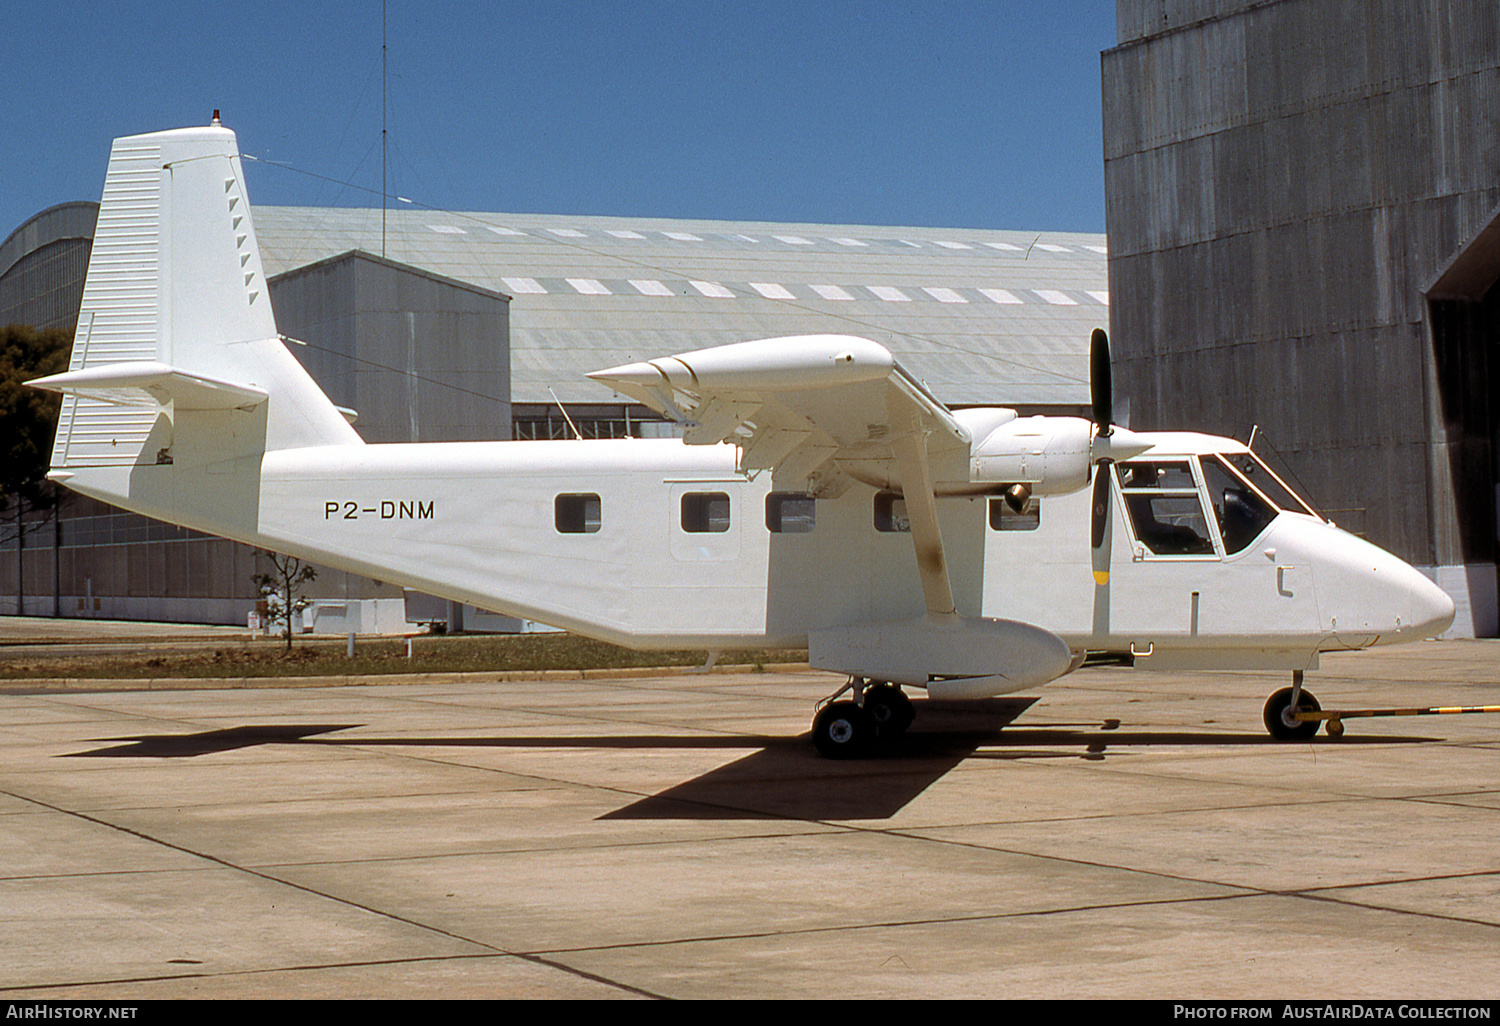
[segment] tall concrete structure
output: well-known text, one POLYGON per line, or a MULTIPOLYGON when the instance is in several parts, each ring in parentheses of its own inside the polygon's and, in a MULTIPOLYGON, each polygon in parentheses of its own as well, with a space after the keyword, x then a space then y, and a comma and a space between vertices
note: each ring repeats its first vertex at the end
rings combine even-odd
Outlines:
POLYGON ((1105 163, 1116 387, 1136 428, 1183 427, 1245 437, 1258 424, 1257 449, 1272 449, 1331 518, 1430 572, 1459 603, 1458 633, 1496 634, 1497 422, 1491 411, 1500 364, 1500 208, 1500 6, 1492 0, 1118 0, 1119 44, 1102 55, 1105 163))

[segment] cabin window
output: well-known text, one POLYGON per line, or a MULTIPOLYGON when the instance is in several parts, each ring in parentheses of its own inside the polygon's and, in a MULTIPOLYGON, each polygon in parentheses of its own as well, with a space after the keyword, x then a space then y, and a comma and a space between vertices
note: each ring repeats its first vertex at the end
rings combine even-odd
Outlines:
POLYGON ((1231 473, 1217 457, 1205 457, 1201 463, 1211 505, 1217 518, 1226 554, 1234 554, 1243 550, 1260 535, 1276 516, 1277 510, 1262 496, 1237 475, 1231 473))
POLYGON ((1017 512, 1002 498, 990 498, 989 503, 989 525, 992 530, 1001 531, 1030 531, 1038 529, 1040 525, 1040 501, 1036 499, 1029 500, 1022 512, 1017 512))
POLYGON ((554 506, 556 531, 563 534, 596 533, 601 529, 601 502, 599 494, 589 493, 561 494, 556 496, 554 506))
POLYGON ((812 497, 803 493, 772 492, 766 498, 766 528, 773 533, 809 533, 814 530, 816 517, 816 503, 812 497))
POLYGON ((1175 461, 1135 461, 1117 465, 1117 469, 1124 499, 1135 537, 1155 555, 1214 555, 1214 548, 1194 477, 1187 460, 1175 461))
POLYGON ((724 492, 696 492, 683 494, 681 502, 681 522, 683 530, 690 533, 723 533, 728 531, 730 526, 730 497, 724 492))
POLYGON ((883 491, 876 494, 874 501, 874 525, 877 531, 888 533, 897 532, 910 532, 911 528, 904 499, 897 492, 883 491))

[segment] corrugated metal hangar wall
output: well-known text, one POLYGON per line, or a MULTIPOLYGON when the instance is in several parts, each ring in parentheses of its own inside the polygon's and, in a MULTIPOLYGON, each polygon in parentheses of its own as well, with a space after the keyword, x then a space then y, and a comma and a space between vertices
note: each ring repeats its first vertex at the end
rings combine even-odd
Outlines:
POLYGON ((1105 168, 1116 385, 1136 428, 1182 427, 1244 437, 1258 424, 1258 448, 1273 447, 1309 493, 1336 521, 1431 572, 1460 604, 1455 631, 1496 634, 1497 447, 1493 406, 1500 257, 1500 4, 1486 0, 1118 0, 1119 45, 1103 54, 1105 168))

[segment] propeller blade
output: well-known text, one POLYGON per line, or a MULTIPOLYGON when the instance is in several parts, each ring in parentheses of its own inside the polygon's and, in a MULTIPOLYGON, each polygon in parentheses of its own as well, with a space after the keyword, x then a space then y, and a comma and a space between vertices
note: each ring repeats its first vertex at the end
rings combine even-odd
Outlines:
POLYGON ((1091 334, 1090 357, 1090 377, 1093 420, 1100 436, 1109 436, 1113 430, 1113 411, 1110 350, 1107 334, 1102 328, 1095 328, 1091 334))
POLYGON ((1092 629, 1095 636, 1102 638, 1111 635, 1111 611, 1110 576, 1112 557, 1112 533, 1110 527, 1111 505, 1109 461, 1103 461, 1096 467, 1092 507, 1093 531, 1093 548, 1091 552, 1091 566, 1094 582, 1093 599, 1092 629))
POLYGON ((1098 550, 1102 547, 1106 538, 1110 511, 1110 484, 1109 461, 1101 461, 1095 472, 1091 508, 1091 544, 1093 549, 1098 550))

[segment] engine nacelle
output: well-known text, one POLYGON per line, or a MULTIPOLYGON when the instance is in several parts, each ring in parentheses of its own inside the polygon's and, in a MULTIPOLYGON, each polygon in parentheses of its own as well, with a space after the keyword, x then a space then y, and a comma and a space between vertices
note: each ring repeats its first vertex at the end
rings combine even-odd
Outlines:
POLYGON ((1031 493, 1038 496, 1064 494, 1080 490, 1089 484, 1092 459, 1091 446, 1093 426, 1089 420, 1076 417, 1036 416, 1014 419, 1002 424, 973 446, 970 463, 970 477, 974 483, 1029 484, 1031 493))

